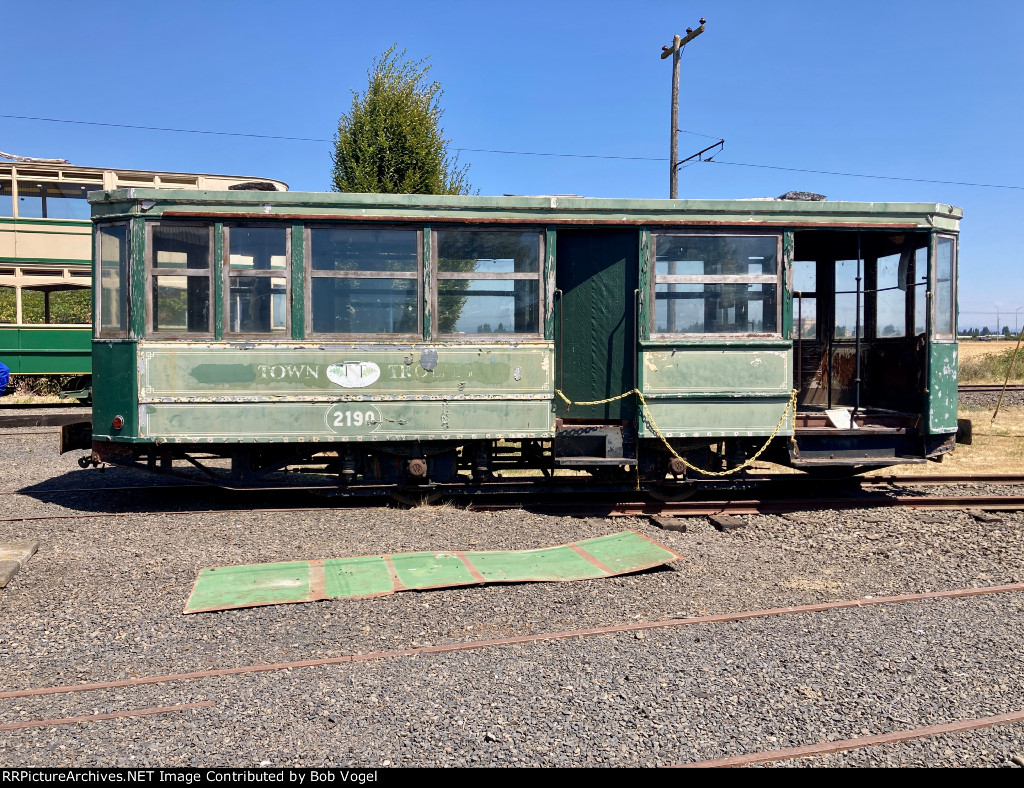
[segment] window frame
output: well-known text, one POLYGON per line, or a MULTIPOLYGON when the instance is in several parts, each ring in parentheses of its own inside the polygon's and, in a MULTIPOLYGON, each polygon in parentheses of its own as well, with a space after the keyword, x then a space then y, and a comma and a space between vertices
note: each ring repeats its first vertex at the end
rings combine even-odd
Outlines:
POLYGON ((793 327, 790 335, 793 341, 818 342, 821 323, 819 317, 818 260, 803 260, 793 258, 791 268, 793 274, 792 289, 790 293, 793 303, 791 320, 793 327), (814 300, 814 331, 812 335, 802 336, 800 323, 801 311, 801 303, 803 299, 814 300), (800 289, 796 287, 797 264, 808 263, 814 268, 814 290, 809 291, 800 289))
POLYGON ((224 340, 244 339, 256 341, 272 341, 290 340, 292 336, 292 279, 291 275, 292 245, 292 228, 289 222, 257 222, 235 221, 222 223, 222 236, 221 284, 223 295, 223 336, 224 340), (285 329, 281 332, 235 332, 230 330, 231 318, 231 270, 230 231, 231 227, 240 228, 260 228, 281 229, 285 230, 285 265, 283 269, 267 269, 239 272, 236 277, 285 278, 285 329))
POLYGON ((650 270, 648 294, 650 307, 648 323, 651 341, 687 339, 734 339, 741 338, 764 339, 783 339, 785 335, 782 324, 784 289, 782 280, 783 264, 783 234, 781 230, 760 232, 727 230, 699 232, 652 228, 650 232, 650 270), (658 284, 769 284, 775 287, 775 332, 656 332, 657 301, 656 297, 658 284), (657 274, 657 246, 659 237, 704 237, 713 238, 746 237, 774 238, 776 242, 776 255, 775 270, 774 274, 706 275, 687 274, 681 275, 657 274))
POLYGON ((214 338, 215 328, 215 287, 214 276, 216 268, 215 231, 215 223, 212 219, 192 221, 160 220, 145 223, 145 282, 146 338, 153 340, 184 340, 188 339, 209 340, 214 338), (190 332, 154 331, 153 285, 155 276, 177 276, 206 277, 208 281, 208 330, 203 332, 190 332), (209 264, 206 269, 188 268, 157 268, 155 264, 155 249, 153 241, 154 229, 160 226, 187 227, 206 227, 208 231, 209 264))
POLYGON ((90 264, 84 262, 80 265, 71 264, 31 263, 26 265, 13 263, 2 267, 0 271, 0 288, 7 287, 13 291, 15 305, 14 321, 0 324, 6 327, 52 327, 57 328, 92 329, 95 323, 92 305, 92 294, 94 279, 90 264), (58 322, 46 322, 32 323, 25 320, 24 296, 26 292, 41 292, 45 300, 56 293, 77 292, 89 290, 90 298, 89 317, 83 322, 74 323, 58 322), (43 287, 56 285, 56 289, 45 290, 38 287, 38 282, 31 281, 33 276, 49 280, 43 287))
POLYGON ((94 321, 93 323, 94 337, 104 339, 127 339, 131 334, 132 300, 131 273, 133 265, 132 256, 133 250, 131 224, 128 220, 127 221, 105 222, 96 226, 94 237, 93 296, 94 321), (103 230, 117 227, 124 228, 124 245, 125 257, 120 284, 120 289, 123 294, 124 312, 124 326, 116 331, 104 330, 102 316, 104 291, 102 285, 103 270, 102 247, 103 230))
POLYGON ((931 340, 956 342, 957 338, 957 311, 958 251, 958 236, 950 233, 933 233, 929 251, 929 271, 928 278, 931 297, 927 314, 931 324, 931 340), (949 318, 951 331, 947 332, 938 332, 939 302, 938 292, 939 262, 939 245, 942 240, 949 240, 951 245, 950 272, 950 291, 949 318))
POLYGON ((423 250, 424 226, 416 224, 322 221, 306 223, 303 229, 303 257, 305 265, 304 300, 304 328, 306 337, 351 340, 375 339, 422 341, 424 330, 424 257, 423 250), (313 281, 318 278, 333 279, 408 279, 416 281, 417 328, 415 333, 389 333, 373 332, 365 333, 315 332, 313 328, 313 281), (336 229, 359 230, 399 230, 416 233, 416 271, 375 271, 355 270, 351 271, 317 270, 313 269, 312 242, 312 230, 336 229))
POLYGON ((439 225, 431 226, 431 312, 434 317, 433 336, 447 341, 473 343, 479 343, 481 339, 514 342, 542 340, 545 335, 545 308, 546 300, 545 283, 546 229, 535 225, 504 225, 500 227, 469 225, 439 225), (538 284, 538 297, 537 304, 538 324, 536 332, 521 333, 501 332, 465 334, 440 332, 437 318, 439 311, 438 301, 439 289, 438 285, 441 280, 536 280, 538 284), (538 269, 536 273, 520 272, 495 272, 489 273, 467 272, 440 272, 439 245, 437 235, 438 231, 447 232, 457 231, 497 233, 501 232, 536 233, 538 240, 538 269))

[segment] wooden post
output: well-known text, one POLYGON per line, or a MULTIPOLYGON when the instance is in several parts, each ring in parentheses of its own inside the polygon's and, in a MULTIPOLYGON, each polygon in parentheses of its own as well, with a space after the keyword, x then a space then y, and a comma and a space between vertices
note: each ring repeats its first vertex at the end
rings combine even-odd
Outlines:
POLYGON ((671 99, 670 160, 670 198, 675 200, 678 196, 678 104, 680 60, 682 49, 689 42, 705 31, 706 18, 701 17, 700 25, 696 30, 688 29, 686 37, 674 36, 672 46, 664 47, 660 58, 664 59, 671 55, 673 59, 673 65, 671 99))

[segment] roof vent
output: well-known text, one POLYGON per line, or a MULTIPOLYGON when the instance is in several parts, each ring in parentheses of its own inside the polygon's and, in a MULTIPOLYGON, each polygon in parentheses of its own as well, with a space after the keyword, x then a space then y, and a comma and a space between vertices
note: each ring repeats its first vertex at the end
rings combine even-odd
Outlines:
POLYGON ((228 186, 228 190, 240 190, 263 191, 278 191, 277 187, 273 184, 265 181, 248 181, 228 186))
POLYGON ((790 191, 780 196, 776 199, 782 200, 801 201, 824 201, 827 199, 825 195, 809 192, 801 191, 790 191))

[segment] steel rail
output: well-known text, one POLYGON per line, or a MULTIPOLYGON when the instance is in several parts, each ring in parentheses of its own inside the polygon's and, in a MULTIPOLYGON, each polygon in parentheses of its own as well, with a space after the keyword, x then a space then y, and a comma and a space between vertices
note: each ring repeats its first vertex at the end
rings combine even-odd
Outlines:
MULTIPOLYGON (((1004 388, 1002 384, 963 384, 958 386, 959 393, 987 393, 1002 392, 1004 388)), ((1024 391, 1024 384, 1008 384, 1005 388, 1006 391, 1024 391)))
POLYGON ((236 675, 338 665, 414 656, 450 653, 541 642, 706 624, 725 623, 778 616, 823 612, 832 610, 917 602, 939 599, 960 598, 1006 593, 1024 592, 1024 582, 1003 585, 849 600, 683 618, 676 618, 573 630, 556 631, 494 639, 456 642, 447 644, 353 654, 333 657, 150 676, 96 683, 47 687, 0 692, 0 699, 76 693, 236 675))
POLYGON ((1024 710, 1010 713, 946 723, 870 736, 821 743, 711 760, 680 764, 674 768, 716 768, 742 766, 786 760, 895 743, 900 743, 922 738, 973 730, 1005 724, 1024 722, 1024 710))
POLYGON ((82 415, 91 416, 91 406, 78 404, 76 401, 64 400, 59 402, 31 403, 0 403, 0 414, 12 411, 29 410, 75 409, 82 415))
POLYGON ((118 712, 84 715, 74 717, 39 720, 20 721, 15 723, 0 724, 0 731, 28 728, 46 727, 123 718, 163 714, 186 711, 201 708, 215 707, 215 703, 211 701, 205 701, 196 703, 172 706, 135 709, 118 712))
MULTIPOLYGON (((1024 474, 970 474, 958 475, 926 474, 863 476, 833 481, 837 484, 868 486, 903 485, 985 484, 1006 485, 1024 485, 1024 474)), ((244 488, 225 488, 197 481, 183 481, 176 484, 144 484, 123 486, 67 488, 0 491, 0 496, 28 495, 33 496, 57 494, 76 494, 106 492, 144 492, 183 489, 203 490, 213 492, 242 492, 244 488)), ((744 477, 742 481, 746 483, 763 484, 808 484, 812 478, 800 473, 779 473, 744 477)), ((291 485, 285 486, 245 488, 244 492, 320 492, 337 490, 337 486, 321 485, 291 485)), ((829 480, 812 479, 816 485, 827 484, 829 480)), ((19 433, 24 434, 44 434, 40 433, 19 433)), ((345 500, 339 496, 336 500, 345 500)))
MULTIPOLYGON (((561 502, 531 502, 518 499, 492 503, 475 502, 470 505, 474 511, 502 511, 515 508, 523 508, 535 513, 570 516, 630 517, 782 514, 830 509, 835 510, 885 508, 907 508, 923 510, 950 510, 973 509, 992 511, 1024 511, 1024 496, 968 496, 905 496, 759 500, 689 500, 678 502, 633 502, 568 504, 561 502)), ((246 514, 322 512, 327 507, 319 506, 292 507, 150 511, 124 511, 39 515, 0 518, 0 522, 22 522, 125 517, 145 515, 174 516, 204 514, 246 514)), ((368 499, 359 499, 359 504, 368 499)))
POLYGON ((77 413, 36 413, 4 414, 0 411, 0 429, 11 429, 27 427, 58 427, 92 420, 88 415, 77 413))
MULTIPOLYGON (((860 497, 762 500, 758 499, 738 500, 689 500, 677 502, 633 502, 602 505, 598 503, 569 505, 543 502, 520 505, 532 512, 552 515, 617 517, 666 516, 693 516, 779 514, 814 511, 883 508, 907 508, 923 510, 946 510, 977 509, 989 511, 1024 511, 1024 496, 979 496, 936 496, 860 497)), ((496 511, 509 508, 510 504, 474 503, 473 508, 478 511, 496 511)))

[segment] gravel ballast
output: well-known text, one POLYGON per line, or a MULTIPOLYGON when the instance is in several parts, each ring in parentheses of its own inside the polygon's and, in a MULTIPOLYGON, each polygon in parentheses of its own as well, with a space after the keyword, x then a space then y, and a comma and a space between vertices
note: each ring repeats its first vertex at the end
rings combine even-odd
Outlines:
MULTIPOLYGON (((226 496, 202 490, 100 490, 166 484, 167 480, 118 469, 79 471, 76 453, 57 457, 55 434, 16 430, 3 432, 7 461, 0 473, 8 517, 45 519, 0 522, 0 541, 39 540, 39 551, 0 594, 4 623, 0 644, 1 689, 23 689, 307 659, 642 621, 1024 581, 1024 515, 1001 512, 998 522, 982 522, 964 511, 853 510, 742 517, 743 527, 720 532, 705 518, 689 519, 686 532, 662 530, 645 519, 548 517, 522 511, 474 512, 445 506, 404 509, 380 507, 265 513, 224 510, 291 505, 297 493, 226 496), (199 570, 212 566, 431 550, 532 549, 611 533, 634 528, 686 556, 663 569, 603 580, 471 587, 184 616, 181 612, 199 570)), ((213 700, 216 707, 166 715, 0 732, 5 766, 237 766, 666 765, 842 739, 1024 710, 1024 593, 1009 593, 675 628, 62 695, 0 700, 0 724, 213 700)), ((778 766, 1012 766, 1011 757, 1024 754, 1024 723, 783 763, 778 766)))

